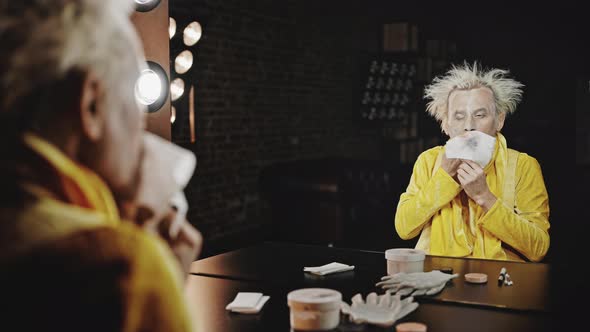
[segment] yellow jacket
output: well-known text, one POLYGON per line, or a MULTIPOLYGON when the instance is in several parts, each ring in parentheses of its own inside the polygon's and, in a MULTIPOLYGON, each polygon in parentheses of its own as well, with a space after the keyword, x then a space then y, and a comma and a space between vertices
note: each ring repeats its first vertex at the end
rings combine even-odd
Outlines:
POLYGON ((432 255, 523 261, 522 256, 531 261, 541 261, 549 249, 549 208, 548 197, 540 167, 536 159, 524 153, 518 153, 515 174, 514 207, 507 205, 503 200, 504 182, 509 152, 504 136, 498 133, 493 159, 484 169, 489 190, 499 199, 487 213, 463 192, 460 185, 441 168, 436 165, 439 154, 444 153, 444 147, 440 146, 425 151, 418 157, 406 192, 401 195, 395 217, 396 231, 402 239, 410 239, 420 235, 416 248, 421 249, 432 255))
MULTIPOLYGON (((28 133, 24 138, 29 156, 26 160, 37 160, 36 164, 20 164, 19 168, 39 173, 41 169, 47 170, 39 178, 37 174, 17 184, 31 199, 22 204, 0 207, 0 271, 4 265, 15 277, 16 281, 29 279, 30 275, 48 272, 48 276, 38 276, 38 280, 70 280, 71 285, 62 285, 73 289, 62 289, 57 292, 58 296, 77 303, 67 305, 82 312, 89 308, 97 308, 106 294, 115 293, 116 297, 109 299, 106 312, 97 312, 94 319, 117 323, 116 331, 194 331, 182 287, 183 278, 180 266, 167 246, 161 239, 149 234, 133 224, 121 220, 113 197, 108 187, 95 173, 70 159, 53 145, 37 136, 28 133), (34 267, 41 262, 55 270, 40 271, 34 267), (97 286, 97 290, 85 289, 89 285, 97 286), (96 271, 84 274, 79 271, 96 271)), ((40 309, 49 317, 48 311, 63 319, 56 322, 76 321, 64 316, 72 313, 59 312, 60 305, 50 305, 40 309)), ((29 301, 48 304, 56 299, 35 298, 29 301)), ((14 286, 19 289, 27 289, 29 285, 14 286)), ((28 303, 26 310, 38 308, 28 303)), ((66 326, 52 326, 63 331, 66 326)), ((26 324, 36 324, 34 319, 26 324)), ((19 301, 17 291, 15 303, 19 301)), ((45 323, 39 320, 40 327, 45 323)))

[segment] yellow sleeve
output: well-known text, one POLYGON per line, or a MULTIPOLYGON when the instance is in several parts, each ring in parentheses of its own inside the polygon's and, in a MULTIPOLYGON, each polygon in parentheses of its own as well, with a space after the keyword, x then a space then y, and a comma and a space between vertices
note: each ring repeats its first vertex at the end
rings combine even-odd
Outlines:
POLYGON ((108 226, 78 231, 35 247, 9 260, 0 260, 0 278, 3 284, 11 285, 11 289, 2 293, 1 304, 10 303, 9 311, 17 314, 7 316, 8 322, 15 317, 22 330, 86 331, 90 323, 93 331, 150 332, 194 332, 193 324, 182 289, 181 272, 172 254, 163 242, 135 226, 124 223, 116 227, 108 226), (18 320, 25 312, 38 319, 18 320), (42 283, 38 282, 38 271, 46 271, 42 283), (23 296, 23 292, 35 295, 32 302, 30 296, 23 296), (68 315, 64 320, 64 313, 68 315))
POLYGON ((437 211, 450 202, 461 190, 460 185, 440 167, 432 177, 431 175, 435 161, 441 148, 435 148, 424 152, 418 158, 414 166, 410 182, 406 190, 401 196, 397 208, 395 216, 395 227, 398 234, 402 239, 409 239, 413 238, 419 234, 423 227, 437 211))
POLYGON ((155 237, 144 233, 139 235, 134 250, 137 262, 129 280, 126 311, 127 315, 124 331, 194 331, 191 318, 183 291, 183 279, 180 266, 164 242, 155 237))
POLYGON ((549 249, 550 238, 548 232, 550 225, 548 220, 549 216, 549 207, 548 196, 545 186, 540 166, 536 159, 525 154, 520 154, 516 172, 517 180, 515 195, 516 201, 516 211, 498 199, 492 207, 478 222, 482 227, 519 252, 532 261, 541 261, 549 249))

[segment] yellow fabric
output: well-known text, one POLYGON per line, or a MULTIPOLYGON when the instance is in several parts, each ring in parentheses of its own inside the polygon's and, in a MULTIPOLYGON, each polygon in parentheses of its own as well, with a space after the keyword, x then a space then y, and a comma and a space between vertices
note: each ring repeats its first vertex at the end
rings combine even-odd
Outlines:
MULTIPOLYGON (((506 165, 504 173, 504 182, 502 195, 502 199, 506 206, 511 206, 515 207, 514 197, 515 193, 516 185, 515 178, 516 174, 516 168, 519 155, 518 151, 511 149, 507 149, 508 152, 506 165)), ((435 165, 431 173, 433 177, 440 166, 442 159, 444 153, 439 153, 436 160, 435 165)), ((465 195, 463 195, 461 200, 465 200, 465 195)))
MULTIPOLYGON (((80 230, 105 226, 111 226, 115 227, 121 224, 117 207, 109 188, 95 173, 72 160, 52 144, 37 136, 29 133, 23 136, 24 143, 35 153, 42 157, 58 175, 60 188, 46 188, 36 183, 22 183, 23 190, 28 191, 38 199, 24 209, 18 207, 2 209, 0 229, 0 257, 12 256, 36 246, 51 242, 80 230), (53 190, 58 190, 65 193, 67 201, 57 200, 53 194, 53 190)), ((26 165, 34 169, 36 165, 26 165)))
POLYGON ((459 184, 440 167, 435 170, 436 161, 440 153, 444 153, 444 147, 440 146, 427 150, 420 155, 414 166, 413 173, 405 193, 401 195, 395 217, 396 231, 402 239, 410 239, 420 235, 416 248, 421 249, 432 255, 509 260, 522 260, 518 254, 531 261, 541 261, 549 249, 549 202, 540 166, 536 159, 524 153, 519 154, 516 168, 514 198, 515 206, 509 206, 502 200, 504 188, 505 173, 507 166, 508 150, 505 138, 498 133, 493 159, 484 169, 489 189, 498 199, 487 213, 463 192, 459 184))
POLYGON ((69 203, 90 209, 96 212, 104 214, 106 222, 115 225, 119 219, 119 215, 116 203, 108 187, 104 182, 97 174, 83 166, 75 162, 69 158, 53 145, 32 133, 24 134, 24 141, 29 147, 39 154, 52 166, 57 170, 60 177, 60 181, 67 196, 69 203))
POLYGON ((503 195, 502 199, 506 206, 512 207, 516 208, 515 200, 516 178, 516 169, 519 156, 519 152, 512 149, 508 149, 507 161, 505 171, 504 180, 503 195))
MULTIPOLYGON (((121 221, 114 198, 106 184, 92 171, 74 162, 53 145, 37 136, 29 134, 24 138, 27 145, 46 160, 59 173, 61 189, 67 196, 68 202, 57 200, 51 189, 32 183, 23 184, 23 188, 35 196, 36 200, 24 208, 16 206, 0 208, 0 269, 4 263, 19 260, 25 261, 35 252, 44 252, 57 247, 71 249, 77 245, 72 244, 69 248, 70 241, 79 241, 81 235, 95 245, 79 251, 80 261, 91 264, 93 257, 104 255, 107 251, 121 259, 117 261, 129 267, 128 274, 120 277, 109 288, 119 290, 124 297, 122 311, 112 314, 122 315, 125 319, 120 331, 194 331, 186 301, 182 292, 182 273, 178 262, 166 244, 160 238, 149 234, 132 223, 121 221)), ((88 281, 96 281, 99 276, 88 275, 88 281)), ((78 300, 83 306, 87 300, 81 296, 78 300)), ((114 317, 101 317, 101 319, 111 319, 114 317)), ((51 271, 58 274, 62 271, 51 271)))
MULTIPOLYGON (((129 278, 123 281, 121 287, 125 296, 125 319, 123 331, 195 331, 186 300, 183 293, 182 280, 178 264, 164 242, 160 241, 154 241, 154 237, 148 236, 142 231, 128 229, 121 232, 117 240, 110 243, 117 243, 123 253, 129 254, 129 259, 132 263, 129 278)), ((123 226, 129 226, 126 222, 123 226)))
POLYGON ((0 261, 0 281, 5 285, 0 302, 6 310, 3 323, 19 327, 18 331, 42 331, 46 330, 65 332, 94 331, 154 332, 169 331, 192 331, 191 322, 173 261, 169 256, 164 243, 156 241, 132 224, 124 223, 117 227, 105 226, 76 232, 35 248, 16 260, 0 261), (22 320, 24 313, 33 319, 22 320))

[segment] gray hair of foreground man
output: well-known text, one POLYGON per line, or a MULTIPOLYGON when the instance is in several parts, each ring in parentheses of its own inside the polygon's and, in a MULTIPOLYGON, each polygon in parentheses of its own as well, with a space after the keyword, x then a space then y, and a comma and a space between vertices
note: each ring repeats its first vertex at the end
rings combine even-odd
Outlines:
POLYGON ((0 72, 0 114, 7 118, 11 115, 29 123, 27 126, 34 126, 52 119, 55 114, 46 114, 57 111, 62 107, 59 100, 51 99, 54 89, 62 87, 72 72, 93 72, 107 87, 107 104, 114 102, 115 98, 128 103, 135 102, 133 94, 128 94, 129 86, 133 87, 137 78, 138 66, 143 66, 142 61, 143 55, 140 43, 134 28, 128 18, 134 7, 134 0, 30 0, 24 1, 0 0, 0 72), (59 105, 47 105, 49 100, 59 105))

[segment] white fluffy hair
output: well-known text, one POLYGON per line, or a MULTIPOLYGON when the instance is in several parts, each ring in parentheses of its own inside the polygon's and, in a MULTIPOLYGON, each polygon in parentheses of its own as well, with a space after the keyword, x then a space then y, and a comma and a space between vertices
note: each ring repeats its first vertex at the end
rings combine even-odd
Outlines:
POLYGON ((455 90, 468 90, 481 87, 487 87, 492 91, 495 101, 496 115, 503 113, 513 113, 521 100, 523 84, 513 79, 505 77, 509 74, 509 70, 499 69, 483 70, 476 61, 471 67, 466 61, 462 66, 454 66, 443 76, 436 77, 430 85, 425 88, 424 98, 432 100, 427 105, 427 112, 437 119, 441 124, 444 130, 448 114, 448 99, 451 93, 455 90))
POLYGON ((27 98, 36 89, 63 79, 71 70, 92 71, 104 82, 109 94, 122 94, 122 84, 133 84, 137 76, 132 74, 141 69, 143 53, 139 39, 130 21, 129 16, 135 7, 133 0, 0 0, 0 74, 0 112, 9 111, 20 99, 27 98))

